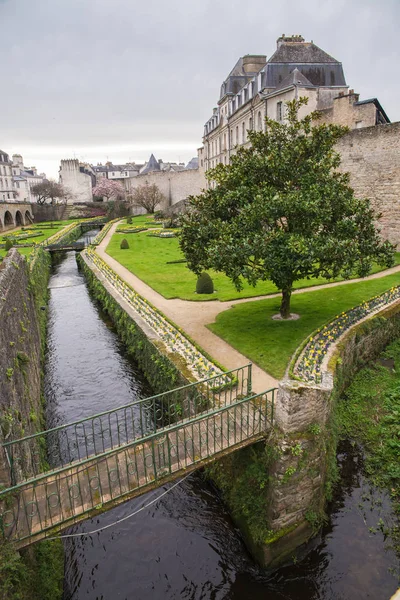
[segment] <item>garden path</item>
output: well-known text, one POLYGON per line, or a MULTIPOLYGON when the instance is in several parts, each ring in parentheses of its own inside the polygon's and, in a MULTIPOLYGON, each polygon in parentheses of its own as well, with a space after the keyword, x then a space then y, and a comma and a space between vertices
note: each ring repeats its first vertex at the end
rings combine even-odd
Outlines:
MULTIPOLYGON (((245 302, 251 302, 268 298, 279 297, 280 293, 222 302, 217 300, 213 301, 197 302, 178 299, 166 299, 106 253, 107 246, 118 224, 117 222, 110 229, 96 250, 103 260, 138 293, 149 301, 178 326, 188 333, 201 347, 228 369, 235 369, 247 363, 248 359, 223 340, 209 330, 206 325, 215 322, 217 315, 237 304, 245 302)), ((253 369, 253 388, 258 394, 277 385, 277 380, 254 364, 253 369)), ((295 294, 307 292, 325 288, 379 278, 393 273, 400 272, 400 265, 372 275, 364 279, 356 279, 300 289, 293 292, 295 294)))

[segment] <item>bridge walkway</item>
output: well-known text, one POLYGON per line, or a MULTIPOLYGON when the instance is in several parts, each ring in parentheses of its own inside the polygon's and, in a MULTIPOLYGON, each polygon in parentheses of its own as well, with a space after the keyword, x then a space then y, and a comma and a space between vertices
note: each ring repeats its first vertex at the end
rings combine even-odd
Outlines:
MULTIPOLYGON (((207 464, 229 452, 253 443, 267 435, 273 420, 274 389, 255 395, 242 394, 244 379, 239 381, 237 372, 227 373, 235 387, 236 394, 232 394, 232 386, 213 392, 211 404, 209 392, 215 388, 216 378, 187 386, 104 413, 82 421, 64 426, 5 445, 14 475, 20 470, 21 462, 16 455, 29 445, 43 444, 39 436, 45 436, 53 457, 58 453, 65 457, 63 464, 49 472, 42 472, 31 479, 23 480, 0 494, 0 522, 4 536, 14 542, 20 548, 51 535, 79 521, 104 511, 207 464), (160 399, 164 401, 164 414, 168 413, 167 423, 152 429, 148 418, 160 411, 160 399), (187 417, 176 420, 176 391, 187 417), (127 431, 127 422, 132 420, 132 428, 127 431), (71 461, 77 451, 80 457, 71 461), (206 403, 198 404, 201 399, 207 399, 206 403)), ((251 378, 251 364, 247 368, 251 378)))

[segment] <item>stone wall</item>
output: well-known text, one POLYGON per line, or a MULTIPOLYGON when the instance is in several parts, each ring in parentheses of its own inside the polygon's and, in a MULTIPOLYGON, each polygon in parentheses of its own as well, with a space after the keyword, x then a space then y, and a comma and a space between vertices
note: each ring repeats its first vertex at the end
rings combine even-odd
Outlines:
MULTIPOLYGON (((41 393, 41 360, 42 344, 37 302, 34 295, 34 282, 30 278, 26 260, 13 248, 0 265, 0 442, 9 439, 13 439, 36 432, 42 418, 41 393)), ((1 449, 0 460, 0 485, 11 484, 5 453, 1 449)), ((18 468, 25 473, 31 473, 32 460, 38 460, 37 456, 18 456, 18 468)), ((50 260, 43 252, 43 260, 50 260)), ((44 292, 46 295, 46 281, 44 281, 44 292)))
POLYGON ((314 518, 323 511, 326 498, 327 466, 329 453, 336 453, 335 433, 330 426, 336 403, 358 370, 377 357, 391 341, 400 336, 400 300, 386 309, 352 328, 336 346, 336 351, 323 375, 323 385, 310 384, 285 378, 280 384, 275 407, 275 423, 279 432, 276 443, 278 457, 270 469, 270 485, 267 492, 268 516, 269 525, 276 534, 271 543, 266 543, 261 550, 264 564, 274 563, 308 538, 312 532, 307 519, 314 518))
POLYGON ((164 195, 166 199, 164 206, 158 208, 166 208, 186 199, 188 196, 199 194, 206 186, 206 181, 203 171, 198 169, 192 169, 178 172, 169 171, 167 172, 153 172, 128 179, 125 182, 127 193, 140 186, 147 184, 151 185, 155 183, 164 195))
POLYGON ((351 172, 351 184, 355 191, 357 196, 369 198, 373 207, 381 216, 378 223, 384 237, 395 244, 400 244, 400 122, 391 124, 381 125, 354 130, 344 136, 336 146, 342 157, 341 170, 351 172))

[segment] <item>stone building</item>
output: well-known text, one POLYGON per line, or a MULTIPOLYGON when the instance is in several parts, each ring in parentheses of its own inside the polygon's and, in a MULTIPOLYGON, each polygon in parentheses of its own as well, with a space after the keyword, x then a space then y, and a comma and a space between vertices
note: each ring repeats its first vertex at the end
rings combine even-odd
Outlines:
POLYGON ((68 204, 73 204, 93 201, 92 189, 96 183, 96 176, 91 166, 85 163, 78 162, 78 159, 63 159, 61 162, 59 172, 59 183, 61 184, 66 188, 70 195, 67 201, 68 204))
POLYGON ((0 150, 0 200, 7 201, 12 201, 16 199, 16 193, 14 187, 12 174, 12 162, 6 152, 0 150))
POLYGON ((298 35, 288 37, 284 35, 277 40, 277 49, 269 59, 264 55, 247 55, 239 59, 221 86, 220 97, 211 117, 205 124, 203 141, 204 145, 203 156, 199 156, 199 160, 203 162, 205 171, 219 163, 228 164, 231 156, 238 145, 249 145, 248 130, 263 130, 266 116, 281 122, 285 122, 285 102, 304 96, 308 97, 308 105, 300 108, 300 117, 318 109, 322 114, 322 121, 340 123, 354 129, 390 122, 377 99, 360 101, 358 95, 348 88, 345 78, 342 64, 312 42, 306 42, 302 36, 298 35))

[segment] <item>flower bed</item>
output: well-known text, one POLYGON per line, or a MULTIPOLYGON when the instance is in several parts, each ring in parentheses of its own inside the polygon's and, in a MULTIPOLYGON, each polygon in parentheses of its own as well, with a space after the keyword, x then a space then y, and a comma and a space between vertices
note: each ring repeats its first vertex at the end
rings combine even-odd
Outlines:
POLYGON ((234 383, 229 375, 224 375, 223 370, 217 366, 196 348, 185 336, 182 331, 172 325, 159 311, 143 298, 134 291, 125 281, 116 274, 102 258, 97 255, 95 251, 89 248, 85 253, 88 258, 142 318, 157 334, 162 341, 169 352, 174 353, 178 353, 185 361, 189 370, 196 379, 204 379, 221 373, 221 379, 216 382, 216 387, 234 383))
POLYGON ((311 334, 300 348, 292 361, 291 375, 295 378, 309 382, 320 383, 322 379, 321 368, 325 357, 331 347, 338 339, 342 335, 351 327, 372 313, 381 309, 400 298, 400 286, 396 286, 382 294, 368 300, 348 311, 342 313, 322 328, 311 334))
POLYGON ((130 226, 132 227, 126 226, 118 226, 116 230, 117 233, 138 233, 144 231, 145 231, 149 228, 146 227, 138 226, 130 226))
POLYGON ((116 218, 106 223, 106 224, 101 230, 95 237, 92 241, 91 246, 95 246, 99 245, 106 235, 114 223, 115 223, 121 220, 121 218, 116 218))
POLYGON ((173 231, 162 231, 158 233, 152 233, 148 234, 148 237, 167 238, 172 238, 176 237, 176 233, 173 231))
POLYGON ((11 233, 7 235, 4 235, 2 239, 4 240, 8 240, 16 241, 23 240, 36 237, 43 235, 43 232, 39 230, 32 233, 25 233, 14 235, 11 233))

